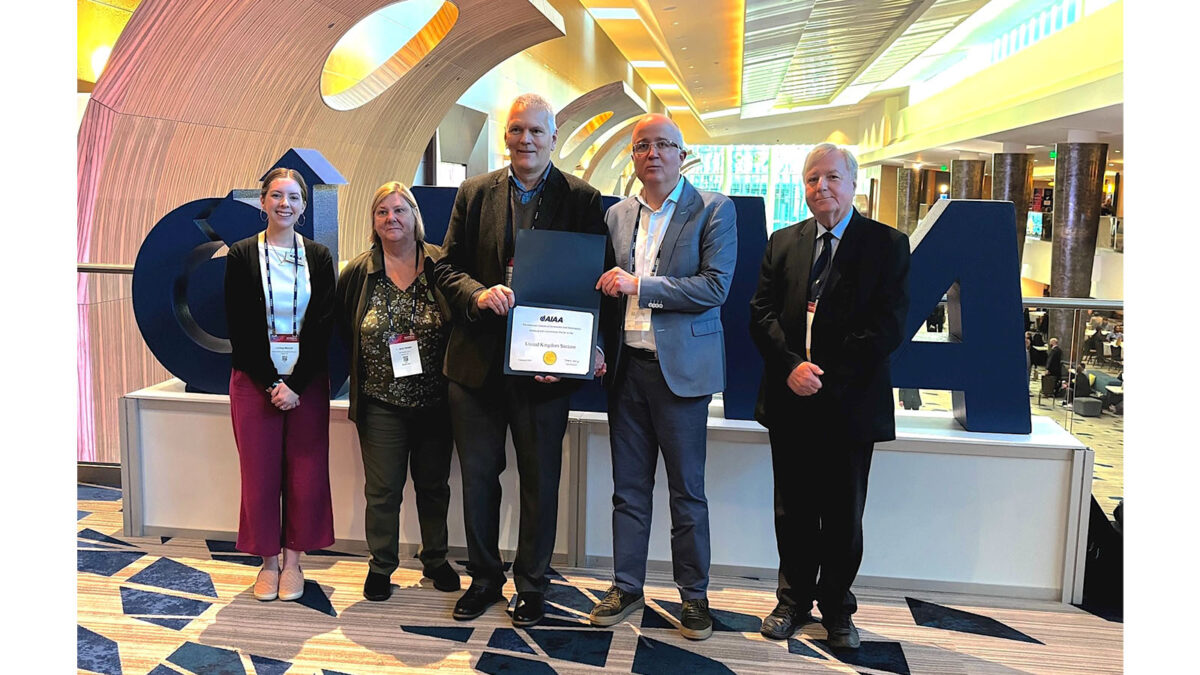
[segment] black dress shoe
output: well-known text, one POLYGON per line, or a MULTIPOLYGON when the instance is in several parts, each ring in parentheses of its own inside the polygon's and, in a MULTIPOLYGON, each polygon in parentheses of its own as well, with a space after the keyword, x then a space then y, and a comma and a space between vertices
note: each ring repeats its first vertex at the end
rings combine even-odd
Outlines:
POLYGON ((644 607, 644 594, 637 594, 625 591, 613 585, 593 608, 589 617, 591 625, 601 627, 613 626, 622 621, 633 612, 640 608, 644 607))
POLYGON ((680 632, 686 638, 693 640, 703 640, 709 638, 713 631, 713 624, 707 599, 683 600, 680 632))
POLYGON ((520 592, 517 596, 517 601, 512 614, 512 622, 515 627, 527 627, 537 624, 544 616, 544 594, 536 592, 520 592))
POLYGON ((860 645, 860 636, 849 615, 844 615, 822 620, 822 625, 827 629, 829 646, 836 649, 857 649, 860 645))
POLYGON ((484 613, 489 606, 505 599, 503 595, 499 589, 487 589, 473 584, 456 603, 453 612, 453 619, 458 620, 468 620, 476 618, 484 613))
POLYGON ((437 590, 445 592, 452 592, 460 590, 461 586, 459 575, 448 562, 443 562, 440 566, 424 572, 424 577, 431 579, 434 583, 434 586, 437 590))
POLYGON ((363 590, 363 594, 366 599, 370 601, 384 601, 390 598, 392 591, 390 580, 390 576, 379 573, 373 571, 369 571, 364 584, 363 590))
POLYGON ((810 612, 803 612, 799 606, 790 604, 779 603, 763 621, 760 633, 765 637, 776 640, 783 640, 789 638, 806 623, 815 623, 815 619, 810 612))

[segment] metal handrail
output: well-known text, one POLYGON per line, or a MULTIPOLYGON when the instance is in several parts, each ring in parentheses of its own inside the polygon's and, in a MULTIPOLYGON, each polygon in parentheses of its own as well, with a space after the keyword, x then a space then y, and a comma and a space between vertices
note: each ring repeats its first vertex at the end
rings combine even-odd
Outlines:
POLYGON ((1111 299, 1076 298, 1042 297, 1022 297, 1022 307, 1032 307, 1050 309, 1080 309, 1103 310, 1123 310, 1123 300, 1111 299))
MULTIPOLYGON (((1022 297, 1022 306, 1049 309, 1081 309, 1104 310, 1123 310, 1123 300, 1109 299, 1044 297, 1022 297)), ((82 273, 115 274, 133 274, 134 265, 122 264, 88 263, 77 263, 77 272, 82 273)), ((947 297, 943 296, 942 301, 947 301, 947 297)))
POLYGON ((133 275, 134 266, 126 264, 85 263, 84 263, 77 263, 77 273, 115 274, 133 275))

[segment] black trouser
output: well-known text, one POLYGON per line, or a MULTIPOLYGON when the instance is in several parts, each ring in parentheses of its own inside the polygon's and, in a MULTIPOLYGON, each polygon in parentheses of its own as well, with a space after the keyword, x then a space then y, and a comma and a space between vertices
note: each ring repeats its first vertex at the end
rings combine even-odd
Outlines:
POLYGON ((822 438, 821 430, 805 429, 784 423, 773 424, 770 430, 775 488, 775 524, 780 563, 777 597, 781 603, 797 605, 807 612, 816 599, 823 620, 857 612, 857 601, 850 588, 858 572, 863 552, 862 523, 873 444, 869 442, 843 442, 822 438))
POLYGON ((399 516, 407 474, 411 469, 422 544, 419 556, 426 574, 445 563, 448 550, 447 515, 450 498, 449 478, 451 459, 451 440, 448 408, 445 404, 430 408, 405 409, 364 397, 358 417, 357 425, 364 467, 366 507, 365 516, 365 533, 371 556, 369 563, 371 571, 389 576, 398 567, 399 516))
POLYGON ((464 515, 470 572, 474 585, 498 590, 506 581, 499 549, 499 532, 501 489, 499 478, 506 465, 506 429, 512 432, 520 484, 518 545, 513 570, 517 592, 545 592, 548 585, 546 574, 553 553, 557 524, 558 490, 561 467, 563 438, 567 424, 569 396, 549 396, 534 388, 548 386, 537 382, 530 377, 500 376, 491 378, 483 387, 473 388, 450 382, 450 396, 452 427, 462 471, 464 515))

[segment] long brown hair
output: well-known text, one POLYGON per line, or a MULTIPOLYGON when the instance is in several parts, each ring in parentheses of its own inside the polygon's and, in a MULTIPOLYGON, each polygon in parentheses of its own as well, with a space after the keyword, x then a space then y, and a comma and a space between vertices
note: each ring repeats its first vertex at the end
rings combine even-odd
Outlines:
POLYGON ((282 178, 289 178, 295 181, 300 188, 302 199, 307 209, 308 188, 302 176, 296 170, 284 167, 278 167, 269 171, 263 179, 260 192, 260 199, 265 199, 272 181, 282 178))

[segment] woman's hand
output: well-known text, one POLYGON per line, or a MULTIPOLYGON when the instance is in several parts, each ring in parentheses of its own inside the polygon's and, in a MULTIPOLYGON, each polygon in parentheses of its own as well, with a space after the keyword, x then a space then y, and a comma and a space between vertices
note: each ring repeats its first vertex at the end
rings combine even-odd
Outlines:
POLYGON ((272 390, 271 397, 271 402, 279 409, 285 411, 293 409, 297 407, 299 403, 299 395, 289 388, 286 383, 281 382, 272 390))

